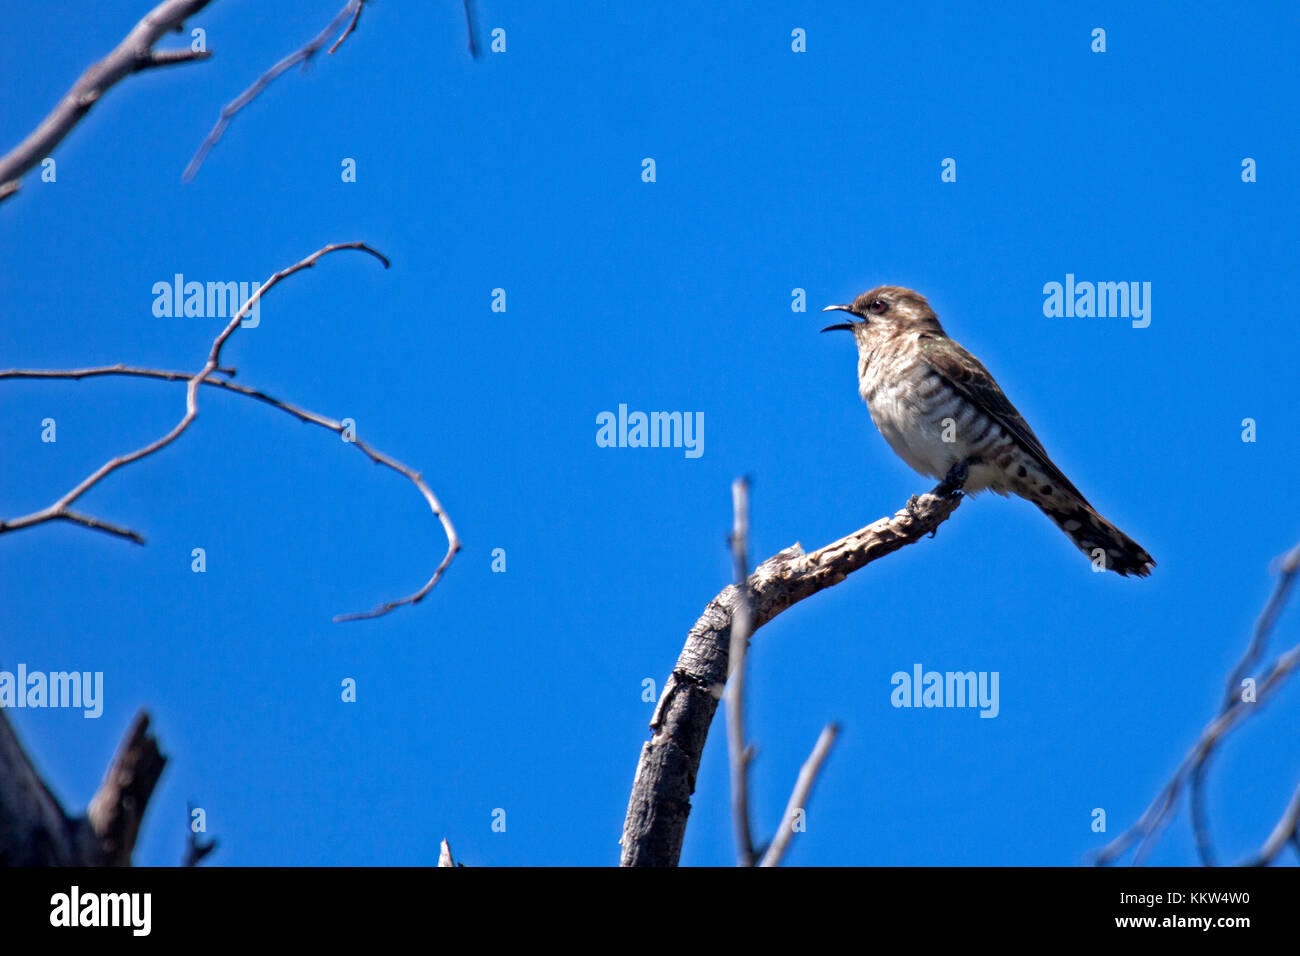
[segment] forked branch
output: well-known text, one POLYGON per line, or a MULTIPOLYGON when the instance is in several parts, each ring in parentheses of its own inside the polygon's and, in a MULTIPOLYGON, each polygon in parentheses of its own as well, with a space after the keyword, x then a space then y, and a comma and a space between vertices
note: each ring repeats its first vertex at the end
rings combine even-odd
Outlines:
MULTIPOLYGON (((1141 864, 1175 811, 1184 788, 1191 791, 1192 821, 1199 856, 1204 864, 1213 866, 1215 859, 1204 802, 1204 784, 1212 756, 1228 734, 1272 698, 1300 664, 1300 642, 1278 656, 1256 675, 1253 695, 1245 694, 1242 684, 1262 659, 1270 635, 1300 573, 1300 543, 1278 561, 1279 577, 1272 594, 1258 620, 1248 648, 1228 678, 1218 714, 1206 726, 1159 793, 1136 822, 1096 854, 1092 861, 1099 866, 1114 863, 1135 847, 1133 863, 1141 864)), ((1255 855, 1244 862, 1248 865, 1269 865, 1289 842, 1300 852, 1297 826, 1300 821, 1300 789, 1296 791, 1267 839, 1255 855)))
MULTIPOLYGON (((195 373, 117 365, 64 370, 17 369, 0 372, 0 379, 79 379, 106 376, 127 376, 186 383, 186 413, 175 427, 160 438, 128 454, 111 459, 52 504, 28 515, 0 522, 0 534, 54 521, 68 521, 144 544, 144 538, 134 530, 73 510, 71 505, 105 477, 120 468, 160 451, 185 431, 198 415, 198 391, 200 386, 219 388, 262 402, 304 421, 343 435, 345 426, 340 422, 280 400, 261 391, 213 375, 230 374, 234 371, 221 365, 222 347, 265 292, 292 274, 315 265, 320 258, 332 252, 349 249, 366 252, 388 266, 387 258, 363 242, 330 244, 297 263, 272 275, 263 286, 259 287, 214 340, 204 367, 195 373)), ((405 597, 386 602, 369 611, 337 616, 336 622, 379 617, 401 606, 417 604, 439 581, 462 545, 443 506, 420 473, 354 436, 349 442, 371 460, 406 477, 416 486, 442 527, 447 540, 447 551, 423 587, 405 597)))
MULTIPOLYGON (((662 692, 651 725, 652 737, 642 748, 621 840, 623 866, 672 866, 678 863, 704 743, 728 675, 731 630, 743 593, 732 584, 715 597, 692 628, 675 667, 662 692)), ((796 544, 765 560, 748 579, 752 633, 793 605, 844 580, 849 574, 936 531, 960 504, 964 471, 957 469, 931 492, 911 499, 906 507, 810 554, 796 544)), ((805 770, 809 784, 834 734, 827 730, 805 770)))
POLYGON ((20 177, 47 157, 104 94, 123 78, 140 71, 208 58, 208 52, 185 49, 154 51, 153 46, 169 32, 181 30, 185 21, 206 7, 212 0, 166 0, 149 12, 107 56, 90 66, 32 133, 0 160, 0 202, 18 190, 20 177))
POLYGON ((749 818, 748 773, 754 750, 745 740, 743 713, 745 689, 745 668, 749 637, 752 632, 748 577, 749 480, 742 477, 733 483, 733 529, 730 540, 737 597, 729 641, 730 671, 725 693, 727 701, 727 734, 732 787, 732 812, 739 867, 778 866, 793 836, 796 816, 804 810, 814 783, 838 732, 834 724, 826 726, 812 754, 801 770, 777 834, 760 861, 753 841, 749 818))

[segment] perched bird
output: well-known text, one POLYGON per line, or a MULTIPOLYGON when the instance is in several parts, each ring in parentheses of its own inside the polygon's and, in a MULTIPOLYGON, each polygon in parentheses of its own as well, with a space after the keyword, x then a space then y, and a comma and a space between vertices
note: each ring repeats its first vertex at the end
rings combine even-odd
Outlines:
POLYGON ((859 296, 852 304, 827 306, 823 311, 844 311, 856 320, 829 326, 821 331, 846 330, 853 332, 859 355, 859 390, 879 431, 897 454, 918 472, 936 478, 949 478, 964 465, 968 474, 962 487, 968 494, 987 489, 1003 495, 1013 493, 1037 505, 1095 564, 1123 575, 1147 576, 1156 563, 1142 547, 1101 516, 1049 458, 1045 448, 982 364, 947 335, 925 297, 912 290, 893 286, 881 286, 859 296))

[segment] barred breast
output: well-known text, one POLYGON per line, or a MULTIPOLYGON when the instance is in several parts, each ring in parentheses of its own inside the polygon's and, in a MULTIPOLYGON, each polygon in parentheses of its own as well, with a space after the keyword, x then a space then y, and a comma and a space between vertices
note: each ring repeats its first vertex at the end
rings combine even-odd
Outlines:
POLYGON ((912 349, 887 343, 860 356, 859 373, 860 391, 874 423, 895 453, 917 472, 941 480, 956 462, 978 458, 980 463, 972 467, 964 489, 970 494, 987 488, 1003 494, 1014 489, 1015 477, 1024 456, 1013 438, 1000 425, 959 394, 912 349))

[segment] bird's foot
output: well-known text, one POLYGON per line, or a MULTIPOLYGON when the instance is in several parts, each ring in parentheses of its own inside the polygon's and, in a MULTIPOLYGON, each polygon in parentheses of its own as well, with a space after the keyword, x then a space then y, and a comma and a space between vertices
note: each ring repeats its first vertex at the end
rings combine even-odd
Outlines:
POLYGON ((956 462, 951 467, 943 480, 935 489, 934 493, 942 497, 952 498, 960 496, 965 483, 968 479, 970 466, 979 463, 980 459, 976 455, 956 462))

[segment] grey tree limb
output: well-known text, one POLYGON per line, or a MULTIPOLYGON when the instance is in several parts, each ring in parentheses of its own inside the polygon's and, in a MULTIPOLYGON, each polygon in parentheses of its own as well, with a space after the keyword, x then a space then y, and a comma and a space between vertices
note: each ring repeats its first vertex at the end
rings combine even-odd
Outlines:
POLYGON ((804 808, 818 774, 834 742, 839 729, 833 724, 827 726, 801 770, 778 832, 760 861, 752 836, 748 794, 748 775, 755 748, 746 742, 744 726, 745 667, 752 620, 751 603, 748 585, 749 479, 740 477, 733 482, 733 530, 729 538, 737 597, 729 641, 729 676, 725 691, 727 706, 726 722, 732 796, 732 815, 739 867, 778 866, 793 836, 795 814, 804 808))
MULTIPOLYGON (((1300 543, 1278 561, 1279 579, 1257 624, 1248 649, 1229 677, 1218 713, 1205 727, 1164 786, 1136 822, 1092 856, 1095 866, 1114 863, 1136 846, 1133 863, 1141 864, 1172 816, 1184 789, 1197 788, 1193 809, 1193 828, 1201 861, 1208 865, 1214 860, 1200 789, 1211 757, 1230 732, 1269 701, 1300 666, 1300 642, 1276 657, 1256 678, 1256 698, 1244 701, 1239 692, 1239 682, 1252 672, 1262 656, 1268 639, 1300 569, 1300 543)), ((1294 797, 1260 852, 1246 863, 1269 863, 1289 840, 1300 848, 1296 827, 1300 809, 1294 797)))
MULTIPOLYGON (((733 583, 712 599, 690 632, 673 671, 663 689, 650 726, 652 735, 641 751, 623 830, 621 866, 675 866, 679 859, 704 744, 728 674, 730 631, 741 593, 733 583)), ((753 633, 792 605, 844 580, 849 574, 936 531, 960 504, 964 471, 956 469, 931 492, 911 499, 906 507, 810 554, 796 544, 763 561, 749 578, 753 633)))
POLYGON ((838 734, 838 726, 832 722, 824 728, 809 757, 802 767, 784 814, 780 828, 758 865, 762 867, 774 867, 779 865, 794 834, 794 823, 797 813, 806 808, 814 784, 838 734))
POLYGON ((754 751, 746 744, 744 725, 745 657, 751 630, 751 610, 748 589, 748 479, 741 478, 733 482, 733 529, 730 539, 736 595, 733 620, 729 637, 730 673, 726 689, 727 705, 726 723, 731 783, 733 827, 739 867, 752 867, 756 859, 751 827, 748 800, 748 770, 754 751))
POLYGON ((45 508, 16 518, 0 521, 0 534, 20 530, 50 521, 67 520, 116 534, 143 544, 143 538, 136 532, 73 512, 70 506, 114 471, 154 454, 174 442, 198 418, 198 389, 221 365, 221 352, 226 342, 240 326, 253 307, 268 290, 290 275, 313 266, 324 255, 346 249, 363 251, 377 258, 387 268, 389 263, 385 256, 363 243, 351 242, 328 245, 293 265, 275 273, 253 293, 214 340, 205 365, 187 380, 186 412, 176 425, 163 436, 129 453, 118 456, 103 464, 60 498, 45 508))
POLYGON ((217 144, 235 115, 264 91, 277 78, 299 63, 305 67, 333 35, 344 29, 328 52, 332 55, 347 37, 355 30, 365 0, 347 0, 344 6, 323 30, 299 49, 283 58, 266 71, 251 85, 222 109, 216 123, 200 145, 181 177, 187 182, 195 176, 208 154, 217 144))
MULTIPOLYGON (((1242 682, 1262 658, 1281 611, 1285 607, 1300 571, 1300 545, 1296 545, 1279 560, 1279 577, 1267 603, 1257 620, 1249 645, 1227 678, 1219 712, 1220 716, 1231 709, 1241 691, 1242 682)), ((1217 865, 1206 802, 1206 781, 1213 754, 1210 748, 1192 772, 1189 796, 1189 804, 1198 854, 1204 866, 1217 865)))
POLYGON ((1242 865, 1257 866, 1269 866, 1277 856, 1289 842, 1300 852, 1300 785, 1294 792, 1284 812, 1257 854, 1242 865))
MULTIPOLYGON (((267 288, 298 270, 311 267, 323 254, 344 249, 357 249, 377 257, 387 268, 388 260, 364 243, 342 243, 329 245, 306 259, 272 276, 247 302, 214 343, 208 360, 216 365, 198 373, 117 365, 55 370, 15 369, 0 371, 0 381, 11 379, 48 380, 75 380, 107 376, 124 376, 187 383, 187 415, 173 432, 139 452, 109 462, 60 502, 27 516, 0 522, 0 534, 48 521, 65 520, 144 544, 144 538, 137 532, 70 509, 70 502, 110 472, 114 461, 123 464, 160 450, 198 416, 193 383, 233 392, 274 407, 302 421, 342 435, 345 431, 344 423, 280 400, 262 391, 214 376, 218 374, 234 377, 235 369, 220 364, 221 342, 238 327, 238 323, 267 288)), ((448 547, 429 579, 415 593, 383 603, 368 611, 335 616, 335 622, 371 619, 385 615, 396 608, 419 603, 435 587, 462 546, 446 510, 420 473, 354 435, 349 442, 369 459, 404 476, 417 488, 442 527, 448 547)))
MULTIPOLYGON (((296 65, 302 64, 304 71, 332 35, 339 34, 327 52, 332 56, 356 29, 366 0, 347 0, 344 6, 323 30, 296 51, 287 55, 268 69, 238 96, 223 107, 215 124, 198 148, 183 173, 182 179, 187 182, 192 180, 213 148, 217 145, 233 118, 253 101, 273 82, 296 65)), ((471 0, 464 0, 471 57, 479 57, 471 0)))
POLYGON ((91 65, 32 133, 0 159, 0 202, 17 191, 20 177, 47 157, 104 94, 107 90, 127 76, 148 69, 205 59, 210 54, 186 49, 154 51, 153 46, 169 32, 182 30, 184 21, 203 9, 212 0, 165 0, 150 11, 107 56, 91 65))

